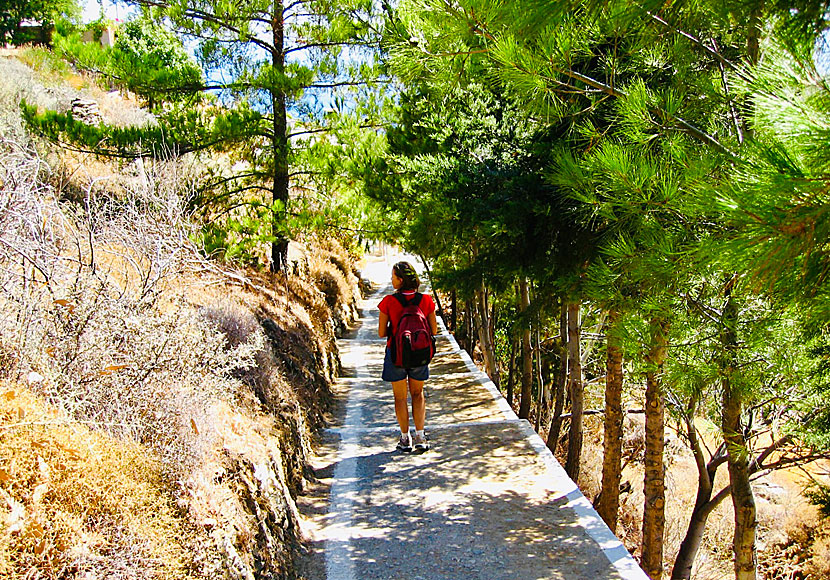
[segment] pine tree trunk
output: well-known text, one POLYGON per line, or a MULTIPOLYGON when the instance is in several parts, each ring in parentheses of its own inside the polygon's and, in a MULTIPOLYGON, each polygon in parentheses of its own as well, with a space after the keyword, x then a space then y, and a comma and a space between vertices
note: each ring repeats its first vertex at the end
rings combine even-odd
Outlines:
POLYGON ((451 307, 450 328, 452 332, 456 332, 457 328, 457 292, 455 288, 451 292, 451 307))
POLYGON ((651 323, 650 349, 646 357, 648 363, 646 397, 645 454, 645 468, 644 487, 645 499, 643 521, 643 538, 641 567, 652 580, 661 580, 663 572, 663 550, 665 523, 665 486, 664 453, 665 440, 664 425, 664 396, 662 388, 662 372, 667 352, 668 321, 661 319, 653 319, 651 323))
MULTIPOLYGON (((727 300, 723 313, 722 334, 722 343, 725 353, 725 368, 721 369, 723 394, 722 431, 727 448, 728 466, 735 524, 733 543, 735 575, 736 580, 755 580, 757 563, 755 551, 756 509, 749 478, 749 457, 741 423, 741 415, 743 404, 740 389, 734 388, 732 377, 737 365, 737 327, 738 309, 731 293, 736 276, 727 283, 725 293, 727 300)), ((756 66, 760 59, 761 15, 764 9, 764 0, 751 5, 747 28, 747 63, 756 66)), ((754 111, 753 103, 747 102, 748 111, 744 119, 744 132, 747 137, 753 136, 753 128, 749 121, 754 111)))
MULTIPOLYGON (((530 415, 532 392, 532 360, 530 330, 529 328, 523 328, 521 336, 522 346, 522 384, 519 415, 518 413, 519 418, 528 419, 530 415)), ((527 279, 523 278, 520 281, 520 312, 525 313, 530 305, 528 283, 527 279)))
POLYGON ((555 384, 553 396, 554 400, 554 405, 550 427, 546 444, 551 451, 555 454, 561 430, 562 421, 561 417, 564 409, 565 394, 568 372, 568 357, 567 326, 568 316, 567 305, 563 302, 560 309, 560 349, 559 353, 560 361, 560 365, 555 384))
POLYGON ((465 309, 464 312, 464 347, 472 359, 476 347, 475 337, 473 315, 473 305, 471 300, 466 300, 464 304, 465 309))
POLYGON ((569 378, 568 383, 571 405, 571 417, 568 438, 568 451, 565 469, 568 475, 574 482, 578 482, 583 439, 584 388, 582 378, 582 370, 580 346, 581 337, 580 302, 568 303, 568 352, 569 378))
POLYGON ((493 346, 495 370, 500 380, 500 370, 498 362, 498 358, 496 352, 496 345, 497 347, 495 330, 498 319, 497 318, 497 311, 495 301, 490 301, 488 292, 488 302, 490 302, 489 332, 490 341, 493 346))
MULTIPOLYGON (((286 102, 284 90, 278 88, 271 93, 273 112, 273 131, 272 146, 274 158, 274 172, 272 190, 272 203, 282 204, 282 210, 272 215, 272 234, 271 261, 270 268, 272 272, 278 272, 286 266, 287 253, 289 241, 283 232, 282 227, 285 221, 287 204, 289 199, 289 172, 288 168, 289 146, 287 133, 286 102)), ((279 0, 274 3, 272 18, 272 31, 274 51, 271 56, 274 69, 279 75, 284 73, 285 65, 283 1, 279 0)))
POLYGON ((601 490, 596 502, 597 511, 612 532, 616 533, 618 520, 622 458, 623 420, 622 398, 623 376, 623 356, 619 337, 616 331, 619 320, 619 312, 612 309, 609 313, 606 333, 607 342, 605 405, 602 481, 601 490))
POLYGON ((491 337, 491 320, 486 298, 486 291, 483 282, 475 292, 477 301, 478 321, 477 328, 483 356, 485 368, 486 372, 495 385, 499 386, 499 378, 495 362, 495 352, 493 343, 491 337))
POLYGON ((686 534, 682 542, 674 563, 671 580, 690 580, 695 559, 703 539, 709 514, 716 505, 709 504, 707 500, 702 497, 702 491, 699 487, 695 506, 691 515, 686 534))
POLYGON ((515 374, 514 370, 515 368, 517 345, 517 340, 512 338, 510 340, 510 351, 508 367, 507 401, 512 408, 514 396, 515 374))
POLYGON ((737 371, 737 323, 738 311, 737 306, 730 292, 731 281, 727 288, 727 301, 723 313, 721 340, 724 351, 723 369, 721 368, 723 397, 722 422, 722 432, 726 445, 735 525, 733 541, 735 576, 736 580, 755 580, 756 575, 755 533, 756 527, 756 508, 750 482, 749 454, 743 432, 741 417, 743 402, 740 390, 734 387, 733 377, 737 371))
MULTIPOLYGON (((446 314, 442 304, 441 299, 437 291, 431 294, 435 301, 436 305, 436 315, 440 317, 445 320, 446 314)), ((422 255, 418 255, 419 258, 424 266, 428 279, 431 285, 432 277, 432 272, 430 268, 428 260, 422 255)))
POLYGON ((534 335, 535 351, 536 355, 535 360, 535 371, 537 383, 540 394, 540 402, 536 422, 536 428, 537 434, 541 429, 541 425, 547 424, 548 416, 548 412, 550 408, 550 385, 545 382, 542 369, 541 334, 540 328, 541 324, 540 320, 536 317, 536 327, 534 335))

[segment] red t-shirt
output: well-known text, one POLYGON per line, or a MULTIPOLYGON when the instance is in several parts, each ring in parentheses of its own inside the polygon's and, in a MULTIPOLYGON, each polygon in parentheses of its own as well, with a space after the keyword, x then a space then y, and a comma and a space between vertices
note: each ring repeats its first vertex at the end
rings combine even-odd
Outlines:
MULTIPOLYGON (((391 322, 392 329, 396 329, 400 320, 403 308, 400 302, 392 295, 388 295, 383 298, 378 307, 380 311, 387 315, 391 322)), ((435 304, 432 297, 427 294, 423 294, 419 304, 419 308, 427 318, 435 309, 435 304)), ((415 292, 411 293, 407 292, 402 294, 410 301, 415 292)), ((387 345, 389 345, 391 340, 391 335, 387 337, 387 345)))

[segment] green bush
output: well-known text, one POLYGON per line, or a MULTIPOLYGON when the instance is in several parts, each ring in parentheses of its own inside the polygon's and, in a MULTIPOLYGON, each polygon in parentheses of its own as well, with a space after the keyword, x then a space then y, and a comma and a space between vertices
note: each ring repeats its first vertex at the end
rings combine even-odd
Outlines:
POLYGON ((31 20, 40 21, 49 26, 62 19, 69 20, 77 18, 80 14, 81 10, 76 0, 5 0, 0 3, 0 43, 12 41, 19 45, 28 42, 37 41, 37 39, 25 39, 25 32, 22 37, 19 30, 19 23, 24 20, 31 20))
POLYGON ((202 80, 202 71, 185 49, 180 39, 170 32, 146 20, 139 19, 127 22, 119 29, 115 45, 109 53, 109 64, 111 73, 119 78, 126 88, 147 100, 151 109, 160 102, 174 102, 182 99, 182 93, 176 90, 183 86, 200 84, 202 80))
POLYGON ((830 486, 822 485, 817 483, 805 491, 805 495, 811 504, 815 505, 818 509, 819 513, 825 518, 830 518, 830 486))
MULTIPOLYGON (((115 45, 111 48, 102 47, 97 43, 85 43, 78 32, 56 40, 56 50, 78 67, 98 73, 104 81, 133 92, 145 101, 150 109, 164 103, 175 103, 183 100, 183 93, 176 89, 183 86, 200 84, 202 80, 202 71, 185 49, 180 39, 168 31, 143 18, 125 22, 117 31, 115 45)), ((96 21, 86 26, 98 40, 106 28, 112 24, 107 21, 96 21)))

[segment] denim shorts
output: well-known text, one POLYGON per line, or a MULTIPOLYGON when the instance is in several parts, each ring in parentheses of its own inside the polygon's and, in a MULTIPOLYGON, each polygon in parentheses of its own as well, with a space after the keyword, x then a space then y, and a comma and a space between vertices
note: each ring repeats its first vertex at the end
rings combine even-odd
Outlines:
POLYGON ((387 346, 385 354, 382 376, 383 381, 394 382, 400 381, 409 377, 416 380, 423 381, 429 379, 429 369, 428 365, 421 366, 408 369, 401 368, 394 365, 391 356, 391 351, 387 346))

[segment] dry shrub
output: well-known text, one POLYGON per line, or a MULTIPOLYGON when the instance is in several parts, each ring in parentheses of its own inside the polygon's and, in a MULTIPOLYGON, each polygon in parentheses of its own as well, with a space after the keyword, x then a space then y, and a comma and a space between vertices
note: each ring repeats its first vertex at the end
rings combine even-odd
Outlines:
POLYGON ((334 308, 343 303, 345 298, 348 294, 348 288, 341 272, 335 267, 329 263, 316 264, 312 271, 312 275, 317 286, 323 293, 329 307, 334 308))
POLYGON ((826 522, 823 522, 823 529, 818 531, 817 535, 811 549, 811 557, 804 566, 805 578, 813 578, 817 579, 824 578, 830 578, 830 531, 827 530, 826 522))
POLYGON ((28 140, 19 111, 19 102, 25 98, 30 104, 34 104, 52 109, 65 109, 76 95, 71 91, 66 91, 55 87, 45 88, 36 80, 32 69, 16 59, 0 58, 0 74, 3 80, 0 84, 0 135, 7 139, 12 139, 25 144, 28 140))
POLYGON ((72 421, 46 405, 26 388, 6 382, 0 385, 0 522, 0 577, 11 578, 18 571, 26 570, 30 578, 84 578, 91 574, 97 577, 178 579, 193 577, 196 534, 175 502, 173 493, 159 461, 143 447, 113 438, 72 421))
POLYGON ((224 299, 210 306, 202 306, 199 311, 202 318, 213 328, 219 331, 224 338, 224 351, 234 356, 242 349, 250 352, 253 346, 253 364, 241 365, 231 371, 231 375, 249 387, 261 403, 281 398, 288 389, 278 388, 279 377, 273 347, 266 337, 261 324, 249 308, 235 301, 224 299))
POLYGON ((320 247, 315 247, 310 256, 310 278, 323 294, 332 314, 332 320, 335 326, 335 332, 338 337, 342 335, 357 317, 358 278, 353 273, 348 253, 334 241, 328 241, 320 247))
MULTIPOLYGON (((763 481, 756 493, 756 503, 758 507, 758 556, 760 576, 766 580, 817 580, 830 577, 830 522, 819 515, 817 508, 803 497, 802 490, 805 483, 804 471, 786 470, 771 475, 763 481)), ((805 470, 808 474, 812 468, 808 466, 805 470)))
POLYGON ((26 358, 45 379, 38 387, 48 400, 77 419, 95 421, 114 433, 152 447, 170 464, 185 469, 196 462, 212 441, 193 430, 193 424, 205 424, 204 408, 214 400, 235 398, 238 384, 232 377, 256 365, 256 355, 263 347, 262 333, 253 335, 251 341, 227 349, 224 335, 214 330, 191 309, 183 304, 164 313, 126 300, 113 299, 99 286, 66 298, 67 304, 42 313, 43 326, 29 324, 26 358))
POLYGON ((350 270, 347 266, 343 269, 341 257, 336 254, 321 248, 314 248, 310 256, 310 270, 311 278, 315 284, 323 293, 327 303, 331 309, 347 304, 351 300, 350 270))
POLYGON ((54 189, 43 179, 44 163, 32 152, 12 146, 0 151, 0 179, 7 184, 0 196, 0 275, 0 341, 17 355, 20 375, 35 370, 45 378, 37 387, 47 400, 76 419, 93 421, 117 435, 150 445, 173 468, 187 470, 212 442, 192 428, 205 421, 204 410, 211 400, 234 398, 239 385, 235 377, 256 365, 256 355, 265 346, 262 333, 250 336, 252 341, 227 349, 224 335, 213 328, 184 302, 168 299, 164 308, 157 308, 157 297, 181 274, 206 266, 191 242, 180 189, 188 182, 168 164, 154 166, 135 181, 126 180, 131 195, 115 199, 89 188, 83 207, 58 203, 54 189))
POLYGON ((337 267, 349 284, 356 283, 354 271, 352 265, 352 260, 345 248, 334 240, 328 239, 321 244, 322 248, 325 252, 325 258, 336 267, 337 267))
POLYGON ((291 398, 283 398, 278 404, 300 400, 313 426, 319 426, 322 421, 322 415, 330 401, 330 385, 340 369, 331 314, 319 291, 311 284, 297 280, 290 283, 290 303, 284 306, 277 302, 261 302, 256 314, 262 323, 268 342, 277 362, 280 374, 291 387, 292 394, 291 398))

